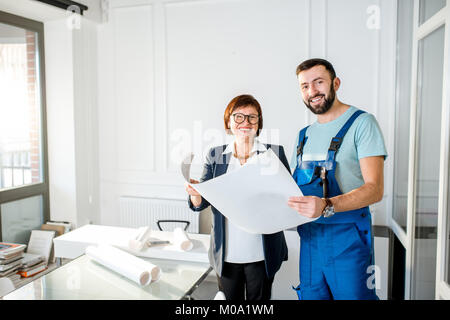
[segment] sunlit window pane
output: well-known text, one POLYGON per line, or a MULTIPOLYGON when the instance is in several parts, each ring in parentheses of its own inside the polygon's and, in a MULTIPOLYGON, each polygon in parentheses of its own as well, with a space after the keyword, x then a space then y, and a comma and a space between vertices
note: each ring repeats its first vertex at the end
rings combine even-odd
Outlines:
POLYGON ((41 113, 39 79, 37 33, 20 28, 0 23, 0 189, 19 186, 33 183, 42 182, 41 147, 41 113))

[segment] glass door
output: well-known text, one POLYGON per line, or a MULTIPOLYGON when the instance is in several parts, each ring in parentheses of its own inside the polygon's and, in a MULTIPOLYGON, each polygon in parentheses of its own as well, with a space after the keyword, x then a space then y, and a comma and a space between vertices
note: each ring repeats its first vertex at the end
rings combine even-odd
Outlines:
POLYGON ((443 88, 443 102, 442 125, 443 125, 441 137, 442 137, 441 147, 442 153, 440 165, 442 169, 441 174, 441 180, 439 192, 442 197, 439 203, 438 229, 437 232, 437 256, 436 279, 436 286, 435 295, 436 299, 443 299, 450 300, 450 1, 447 1, 446 9, 444 57, 443 71, 444 75, 443 88))
POLYGON ((448 44, 449 6, 445 0, 434 1, 420 0, 414 0, 414 10, 412 52, 412 69, 409 165, 407 220, 405 299, 435 299, 440 286, 437 281, 438 277, 445 278, 441 273, 441 266, 444 260, 438 248, 445 247, 448 252, 448 244, 440 244, 447 235, 443 235, 443 224, 447 215, 446 207, 448 196, 447 191, 448 179, 448 130, 449 124, 447 96, 448 58, 448 44))

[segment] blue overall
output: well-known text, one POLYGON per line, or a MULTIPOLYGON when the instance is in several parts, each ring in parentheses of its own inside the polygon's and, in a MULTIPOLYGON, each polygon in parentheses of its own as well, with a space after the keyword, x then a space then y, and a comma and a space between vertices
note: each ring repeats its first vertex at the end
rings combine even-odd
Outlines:
MULTIPOLYGON (((370 266, 374 264, 372 235, 371 228, 371 216, 368 206, 357 210, 336 213, 329 218, 321 217, 313 222, 298 226, 297 230, 300 236, 300 285, 295 289, 300 300, 319 300, 342 299, 346 300, 377 299, 374 286, 374 278, 370 266)), ((331 198, 342 194, 335 177, 336 163, 336 155, 347 131, 356 119, 363 111, 358 110, 350 118, 331 141, 328 151, 326 160, 318 161, 302 161, 303 148, 307 140, 306 133, 307 127, 300 131, 297 152, 297 167, 292 175, 305 196, 313 195, 321 198, 326 197, 331 198)))

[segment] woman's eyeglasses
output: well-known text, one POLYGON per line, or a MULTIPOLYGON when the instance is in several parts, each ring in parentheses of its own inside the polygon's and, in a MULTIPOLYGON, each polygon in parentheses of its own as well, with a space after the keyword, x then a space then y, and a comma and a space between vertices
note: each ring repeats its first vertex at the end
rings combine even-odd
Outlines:
POLYGON ((247 115, 240 113, 234 113, 236 114, 232 114, 234 121, 238 124, 240 124, 244 122, 247 117, 249 123, 252 124, 257 124, 259 120, 259 115, 255 115, 253 114, 247 115))

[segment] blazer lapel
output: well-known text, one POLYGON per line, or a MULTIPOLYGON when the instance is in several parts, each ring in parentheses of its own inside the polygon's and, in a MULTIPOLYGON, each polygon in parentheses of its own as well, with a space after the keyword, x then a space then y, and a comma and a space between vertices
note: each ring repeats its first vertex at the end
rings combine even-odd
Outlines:
POLYGON ((229 162, 230 161, 231 153, 226 153, 228 154, 223 154, 218 158, 222 160, 216 163, 216 166, 215 171, 213 176, 216 177, 217 177, 226 173, 229 162))

